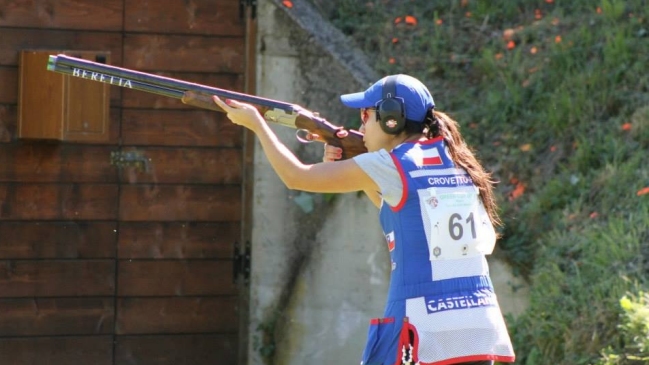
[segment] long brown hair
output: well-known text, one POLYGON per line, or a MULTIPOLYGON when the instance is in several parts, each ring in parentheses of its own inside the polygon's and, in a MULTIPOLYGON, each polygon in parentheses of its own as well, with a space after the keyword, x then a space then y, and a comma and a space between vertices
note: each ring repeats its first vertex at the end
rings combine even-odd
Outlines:
POLYGON ((427 138, 434 138, 440 136, 444 139, 452 160, 469 174, 479 191, 481 199, 492 222, 496 226, 501 226, 502 222, 499 216, 493 186, 495 182, 492 178, 491 174, 485 170, 476 157, 473 151, 466 143, 460 132, 459 124, 445 113, 431 109, 424 123, 427 138))

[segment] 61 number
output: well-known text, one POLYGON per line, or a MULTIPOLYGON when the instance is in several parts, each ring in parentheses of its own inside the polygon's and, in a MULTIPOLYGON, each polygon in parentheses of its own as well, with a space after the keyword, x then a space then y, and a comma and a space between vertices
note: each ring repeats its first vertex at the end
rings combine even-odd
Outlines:
MULTIPOLYGON (((463 217, 459 214, 455 213, 450 216, 449 223, 449 233, 452 239, 456 240, 460 240, 463 236, 464 230, 462 223, 463 217)), ((473 240, 476 238, 476 233, 474 219, 472 212, 464 221, 466 224, 470 224, 470 227, 473 240)))

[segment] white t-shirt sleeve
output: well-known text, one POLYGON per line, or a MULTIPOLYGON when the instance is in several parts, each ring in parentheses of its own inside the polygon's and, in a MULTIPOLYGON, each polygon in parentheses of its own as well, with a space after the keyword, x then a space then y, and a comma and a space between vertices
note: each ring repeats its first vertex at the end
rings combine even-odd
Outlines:
POLYGON ((379 187, 381 196, 385 203, 391 206, 397 206, 401 200, 403 190, 403 186, 400 175, 389 153, 382 148, 381 150, 357 155, 353 159, 359 166, 379 187))

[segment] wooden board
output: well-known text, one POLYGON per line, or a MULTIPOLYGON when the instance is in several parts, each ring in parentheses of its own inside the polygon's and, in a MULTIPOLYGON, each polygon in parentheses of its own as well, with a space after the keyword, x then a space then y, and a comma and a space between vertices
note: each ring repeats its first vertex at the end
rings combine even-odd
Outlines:
MULTIPOLYGON (((29 143, 10 145, 0 149, 0 182, 72 182, 77 183, 118 182, 118 168, 111 164, 111 152, 117 152, 118 148, 103 146, 29 143), (21 161, 20 165, 12 162, 17 160, 21 161)), ((233 184, 241 182, 242 157, 240 149, 140 148, 127 148, 122 151, 135 151, 142 154, 149 161, 150 171, 139 171, 135 168, 126 168, 126 173, 122 175, 121 181, 131 183, 182 183, 205 184, 233 184)))
POLYGON ((0 85, 3 85, 0 88, 0 104, 13 104, 17 103, 18 87, 18 69, 15 67, 0 67, 0 85))
POLYGON ((241 224, 237 222, 205 223, 190 222, 186 223, 176 222, 122 222, 119 227, 118 246, 118 254, 120 259, 149 259, 153 258, 160 259, 227 259, 232 258, 234 242, 240 241, 241 224))
MULTIPOLYGON (((25 338, 0 338, 0 358, 4 364, 34 365, 41 365, 45 364, 52 365, 113 365, 113 336, 105 335, 91 336, 47 337, 25 338)), ((127 362, 121 362, 118 364, 127 364, 127 362)))
POLYGON ((221 149, 189 148, 124 148, 125 152, 133 151, 139 153, 146 159, 148 166, 147 170, 138 169, 134 167, 124 169, 121 180, 131 184, 139 183, 178 184, 240 184, 242 179, 241 173, 242 169, 242 154, 240 149, 225 148, 221 149))
POLYGON ((113 258, 115 254, 115 245, 117 233, 117 223, 110 222, 5 222, 0 222, 0 235, 2 244, 0 244, 0 259, 90 259, 113 258))
POLYGON ((216 39, 211 37, 176 35, 146 34, 133 34, 127 33, 124 38, 124 67, 144 71, 173 71, 196 72, 231 73, 243 73, 245 64, 245 51, 244 46, 240 38, 226 37, 216 39))
POLYGON ((115 265, 113 260, 49 260, 43 261, 5 260, 0 262, 0 297, 43 297, 66 296, 112 296, 115 291, 115 265))
POLYGON ((127 1, 125 13, 125 31, 130 32, 145 32, 187 34, 186 33, 216 36, 244 36, 243 20, 239 13, 239 2, 228 0, 195 0, 190 2, 170 0, 159 0, 157 1, 127 1))
POLYGON ((185 333, 189 334, 219 332, 217 333, 235 333, 238 328, 238 322, 236 310, 236 297, 171 297, 167 298, 118 298, 117 305, 116 334, 156 334, 185 333))
POLYGON ((238 342, 236 336, 227 334, 199 334, 193 335, 121 336, 116 337, 115 364, 160 365, 177 365, 181 364, 194 365, 237 364, 236 358, 238 342))
POLYGON ((0 299, 0 336, 36 336, 59 335, 85 335, 113 333, 114 319, 114 298, 26 298, 24 299, 0 299))
POLYGON ((123 6, 123 0, 84 1, 80 0, 61 0, 44 2, 40 1, 21 1, 1 0, 0 5, 2 12, 0 19, 0 27, 44 28, 57 29, 105 30, 117 31, 122 28, 123 6))
POLYGON ((216 112, 197 109, 193 109, 185 111, 130 110, 123 110, 122 136, 124 145, 188 146, 223 147, 240 147, 242 142, 242 127, 238 126, 227 120, 225 114, 216 112))
POLYGON ((117 182, 117 168, 111 165, 110 152, 117 150, 113 147, 103 146, 30 143, 14 144, 0 148, 0 182, 73 182, 78 183, 117 182))
POLYGON ((26 49, 61 50, 88 50, 93 51, 98 50, 111 52, 111 64, 120 66, 122 59, 122 34, 113 32, 73 31, 41 29, 5 28, 0 27, 0 61, 0 66, 18 66, 19 50, 26 49))
POLYGON ((241 214, 241 193, 240 186, 223 186, 219 185, 209 186, 183 185, 179 186, 159 185, 126 185, 121 188, 119 200, 120 211, 119 219, 123 221, 239 221, 241 214))
POLYGON ((101 220, 116 219, 117 215, 118 191, 118 186, 109 184, 36 184, 0 183, 0 220, 101 220))
POLYGON ((13 139, 16 134, 17 123, 17 111, 15 105, 0 105, 0 143, 8 143, 13 139))
MULTIPOLYGON (((233 269, 231 260, 120 260, 118 267, 119 276, 117 285, 119 296, 202 296, 225 295, 236 295, 236 290, 232 275, 233 269)), ((2 281, 0 281, 0 288, 2 288, 2 281)))

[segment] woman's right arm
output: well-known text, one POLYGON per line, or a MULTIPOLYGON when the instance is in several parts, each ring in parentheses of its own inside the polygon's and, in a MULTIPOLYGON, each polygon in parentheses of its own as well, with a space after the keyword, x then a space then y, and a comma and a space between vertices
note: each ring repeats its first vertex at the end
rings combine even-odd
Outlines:
MULTIPOLYGON (((324 151, 323 162, 333 162, 340 159, 342 156, 342 149, 338 147, 326 144, 324 146, 324 151)), ((382 199, 378 191, 376 191, 365 189, 364 192, 368 197, 373 204, 379 209, 381 205, 382 199)))
POLYGON ((352 159, 331 163, 303 164, 279 139, 265 121, 256 108, 251 105, 231 100, 226 103, 217 96, 213 96, 214 102, 226 112, 228 117, 233 123, 244 126, 255 133, 268 160, 276 173, 289 189, 320 193, 342 193, 378 190, 377 184, 352 159))

